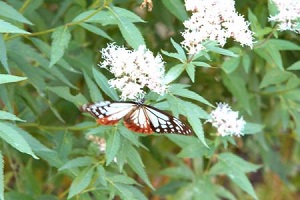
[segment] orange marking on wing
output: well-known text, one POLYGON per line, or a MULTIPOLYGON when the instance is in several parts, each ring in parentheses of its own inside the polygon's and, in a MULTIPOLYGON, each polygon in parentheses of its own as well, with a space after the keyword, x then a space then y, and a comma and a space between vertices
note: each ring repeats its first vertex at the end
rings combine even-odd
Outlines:
POLYGON ((105 118, 101 118, 96 120, 98 124, 105 125, 113 125, 117 124, 119 120, 109 120, 108 117, 103 117, 105 118))
POLYGON ((140 133, 147 134, 152 134, 153 132, 150 126, 150 124, 146 124, 148 125, 144 127, 139 126, 132 121, 130 120, 125 121, 124 119, 124 124, 129 130, 140 133))

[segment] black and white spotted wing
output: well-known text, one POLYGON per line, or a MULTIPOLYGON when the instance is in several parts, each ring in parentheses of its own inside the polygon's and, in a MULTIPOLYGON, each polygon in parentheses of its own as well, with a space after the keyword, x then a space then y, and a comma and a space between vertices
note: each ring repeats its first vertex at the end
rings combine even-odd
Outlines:
POLYGON ((104 125, 112 125, 117 124, 119 120, 123 118, 124 124, 128 129, 137 132, 141 133, 150 134, 154 132, 159 133, 175 133, 187 135, 191 134, 192 130, 185 124, 178 119, 158 109, 151 106, 145 105, 141 103, 131 102, 114 102, 104 101, 93 104, 86 104, 81 107, 81 110, 88 112, 97 118, 97 123, 104 125))

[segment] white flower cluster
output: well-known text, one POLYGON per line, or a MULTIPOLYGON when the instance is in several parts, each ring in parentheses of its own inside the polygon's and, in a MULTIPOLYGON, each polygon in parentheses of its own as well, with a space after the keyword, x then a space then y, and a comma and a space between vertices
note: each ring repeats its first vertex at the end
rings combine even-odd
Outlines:
POLYGON ((272 21, 280 23, 279 24, 278 30, 284 31, 285 30, 289 30, 293 31, 297 33, 300 33, 300 1, 298 0, 272 0, 276 6, 278 10, 278 11, 277 15, 269 17, 269 21, 272 21))
POLYGON ((124 47, 121 47, 114 44, 109 44, 108 47, 101 50, 102 56, 104 60, 100 65, 100 67, 108 69, 112 73, 114 74, 115 78, 109 80, 109 84, 113 87, 120 90, 121 94, 120 98, 123 100, 129 99, 134 100, 138 100, 143 98, 145 94, 144 90, 146 87, 155 92, 162 95, 166 92, 167 86, 163 83, 164 77, 164 63, 161 56, 158 54, 155 58, 151 51, 147 49, 144 45, 140 46, 137 50, 129 50, 124 47))
POLYGON ((246 22, 243 17, 237 13, 234 6, 235 4, 234 0, 185 0, 185 6, 188 11, 192 11, 192 15, 190 19, 184 22, 185 30, 182 34, 184 40, 181 44, 185 47, 190 54, 196 54, 205 47, 201 43, 208 40, 217 41, 221 46, 225 45, 227 38, 232 37, 242 45, 246 45, 252 48, 253 44, 253 34, 248 27, 250 22, 246 22))
POLYGON ((228 136, 226 135, 234 136, 232 135, 238 136, 243 135, 243 133, 244 127, 246 123, 243 118, 243 117, 238 118, 238 112, 232 111, 228 104, 224 103, 219 103, 216 109, 211 112, 210 115, 211 119, 207 120, 207 122, 209 122, 215 127, 218 129, 218 134, 222 136, 228 136))

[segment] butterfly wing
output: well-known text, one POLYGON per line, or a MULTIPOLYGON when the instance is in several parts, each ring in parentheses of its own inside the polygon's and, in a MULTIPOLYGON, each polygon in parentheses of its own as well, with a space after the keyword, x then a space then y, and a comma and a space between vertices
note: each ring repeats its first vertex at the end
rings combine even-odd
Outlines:
POLYGON ((145 110, 146 116, 150 122, 150 125, 153 131, 159 133, 176 133, 185 135, 189 135, 193 132, 192 131, 189 126, 182 122, 178 119, 162 111, 151 106, 145 105, 145 110))
POLYGON ((100 124, 105 125, 113 125, 115 124, 128 113, 131 112, 135 105, 135 103, 133 102, 114 102, 112 103, 108 101, 102 101, 104 102, 100 102, 92 104, 84 104, 81 108, 82 111, 84 111, 88 112, 96 118, 98 118, 97 122, 100 124))
POLYGON ((143 105, 141 105, 137 104, 134 109, 124 117, 124 124, 128 129, 132 131, 146 134, 150 134, 153 133, 153 132, 149 118, 146 114, 146 112, 143 105))

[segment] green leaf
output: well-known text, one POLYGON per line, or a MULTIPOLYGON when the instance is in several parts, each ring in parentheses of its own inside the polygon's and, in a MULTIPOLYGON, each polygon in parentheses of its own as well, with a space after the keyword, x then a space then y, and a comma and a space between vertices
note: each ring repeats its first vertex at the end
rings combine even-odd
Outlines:
POLYGON ((252 134, 261 133, 263 131, 264 125, 260 124, 250 123, 247 122, 244 129, 243 133, 246 134, 252 134))
POLYGON ((288 67, 288 70, 300 70, 300 61, 298 61, 292 64, 292 65, 288 67))
POLYGON ((13 114, 5 111, 1 111, 0 109, 0 120, 5 120, 20 121, 24 122, 26 121, 19 118, 13 114))
POLYGON ((203 129, 202 125, 201 120, 200 120, 189 114, 187 116, 189 124, 191 125, 194 132, 202 143, 207 147, 208 147, 207 143, 206 143, 203 129))
POLYGON ((112 41, 114 40, 105 32, 101 29, 96 26, 89 24, 85 23, 81 23, 80 26, 81 26, 87 30, 100 36, 108 39, 112 41))
POLYGON ((107 186, 107 181, 106 172, 103 166, 102 165, 98 165, 97 168, 98 173, 99 175, 99 179, 98 179, 101 184, 105 186, 107 186))
POLYGON ((222 65, 222 69, 228 74, 232 73, 234 71, 238 68, 240 61, 240 57, 237 58, 233 57, 234 58, 230 58, 224 61, 222 65))
POLYGON ((71 38, 71 36, 70 32, 68 28, 63 26, 59 26, 61 27, 56 28, 52 35, 51 53, 51 57, 49 67, 51 67, 55 64, 62 58, 66 48, 67 48, 71 38))
POLYGON ((16 130, 7 124, 5 123, 0 122, 0 137, 9 144, 16 149, 21 152, 31 155, 33 158, 38 159, 38 157, 33 153, 32 149, 25 139, 16 130))
MULTIPOLYGON (((277 46, 273 46, 275 45, 267 41, 265 50, 266 50, 268 54, 271 58, 273 62, 277 65, 278 68, 282 70, 284 69, 283 66, 281 55, 278 49, 277 50, 277 46)), ((267 60, 266 60, 267 62, 269 61, 267 60)))
POLYGON ((231 57, 238 57, 238 55, 233 52, 229 50, 218 47, 212 45, 208 45, 206 46, 205 46, 207 50, 223 55, 231 57))
POLYGON ((114 132, 110 134, 108 140, 107 138, 106 149, 106 165, 108 165, 113 161, 117 154, 119 149, 120 149, 121 143, 121 138, 119 133, 118 132, 114 132))
POLYGON ((183 59, 181 60, 186 60, 187 58, 184 50, 182 46, 177 43, 171 38, 170 40, 173 46, 176 50, 178 54, 179 58, 183 59))
POLYGON ((118 26, 120 30, 122 35, 128 44, 135 49, 136 49, 141 45, 145 45, 145 42, 143 37, 141 33, 137 27, 135 25, 125 18, 118 18, 118 26))
MULTIPOLYGON (((4 67, 7 72, 10 73, 10 71, 7 60, 7 53, 4 39, 3 38, 2 34, 0 34, 0 61, 1 63, 4 67)), ((0 79, 1 81, 1 77, 0 79)))
POLYGON ((138 139, 138 138, 137 134, 134 133, 130 131, 125 127, 124 126, 120 126, 118 130, 119 134, 120 134, 125 138, 128 140, 133 144, 137 146, 140 146, 141 144, 138 139))
POLYGON ((97 102, 104 99, 103 98, 103 97, 100 91, 97 86, 94 82, 88 75, 85 71, 83 72, 84 78, 85 79, 88 89, 89 89, 89 93, 93 102, 97 102))
POLYGON ((277 50, 288 50, 292 51, 290 50, 298 51, 300 50, 300 46, 296 44, 286 40, 276 39, 271 39, 267 41, 269 42, 268 43, 273 46, 275 46, 277 50))
POLYGON ((179 179, 188 180, 190 181, 193 180, 194 175, 195 176, 192 170, 185 165, 181 165, 183 166, 175 167, 171 167, 164 169, 161 172, 160 170, 160 174, 171 177, 171 178, 175 178, 179 179))
POLYGON ((194 61, 190 63, 198 67, 201 67, 209 68, 212 67, 208 64, 204 62, 194 61))
POLYGON ((12 33, 27 34, 31 34, 31 33, 21 29, 18 27, 14 25, 12 25, 12 24, 1 19, 0 20, 0 33, 12 33))
POLYGON ((4 161, 3 156, 1 150, 0 153, 0 199, 3 200, 4 200, 4 161))
POLYGON ((223 74, 223 76, 222 77, 225 85, 232 94, 239 100, 243 107, 249 114, 251 113, 250 102, 249 98, 248 91, 245 85, 245 80, 238 74, 231 74, 229 77, 227 74, 223 74))
POLYGON ((276 84, 282 83, 286 81, 292 77, 294 75, 290 72, 284 71, 277 69, 279 68, 274 68, 267 72, 263 78, 262 82, 260 83, 259 88, 264 88, 271 85, 276 84))
POLYGON ((79 157, 71 160, 67 162, 62 166, 58 169, 59 171, 67 169, 79 167, 91 165, 92 163, 92 158, 90 157, 85 156, 83 157, 79 157))
POLYGON ((0 1, 0 16, 1 16, 12 19, 19 22, 31 25, 34 25, 20 13, 15 9, 6 3, 2 1, 0 1))
POLYGON ((193 64, 189 63, 187 66, 186 70, 188 75, 193 83, 195 80, 195 66, 193 64))
POLYGON ((222 153, 217 157, 219 158, 219 162, 212 167, 210 171, 210 174, 214 175, 215 174, 219 174, 226 175, 235 183, 242 189, 249 194, 255 199, 258 199, 252 186, 249 180, 245 174, 244 173, 256 171, 260 166, 247 162, 242 159, 231 153, 222 153))
POLYGON ((113 90, 108 83, 108 81, 106 77, 98 71, 97 70, 93 68, 92 70, 93 72, 94 77, 96 81, 96 82, 98 85, 106 95, 108 95, 111 99, 116 100, 120 99, 119 98, 114 88, 113 90))
POLYGON ((184 69, 184 64, 178 64, 174 66, 166 73, 164 80, 165 83, 168 84, 170 83, 179 77, 184 70, 185 68, 184 69))
POLYGON ((200 102, 210 106, 213 107, 214 107, 214 106, 201 96, 198 94, 194 92, 184 88, 178 87, 180 84, 172 84, 169 90, 172 94, 187 98, 194 100, 196 100, 200 102))
POLYGON ((171 13, 182 22, 188 19, 189 17, 184 6, 182 1, 180 0, 163 0, 162 2, 171 13))
POLYGON ((21 77, 12 75, 4 74, 0 74, 0 84, 2 84, 16 82, 22 81, 28 79, 25 77, 21 77))
POLYGON ((136 150, 136 149, 131 146, 128 145, 127 152, 126 151, 127 159, 129 165, 133 170, 133 171, 137 173, 148 186, 152 189, 154 189, 145 171, 144 166, 142 162, 142 160, 139 154, 136 150))
POLYGON ((48 87, 47 89, 52 92, 56 94, 58 96, 68 101, 73 103, 78 106, 79 106, 87 102, 86 98, 81 94, 80 93, 76 95, 72 95, 70 92, 70 88, 65 86, 58 86, 56 87, 48 87))
POLYGON ((92 10, 86 11, 80 14, 74 19, 73 18, 73 22, 78 22, 80 21, 94 23, 100 23, 105 26, 111 24, 118 24, 118 19, 117 21, 116 16, 122 17, 127 19, 128 20, 133 23, 138 22, 146 22, 134 13, 126 9, 118 7, 113 7, 114 13, 110 11, 101 10, 100 12, 97 10, 92 10))
POLYGON ((69 192, 67 199, 69 199, 83 191, 90 183, 92 179, 93 172, 93 168, 87 167, 89 168, 86 168, 82 171, 81 172, 73 181, 70 187, 69 192))
POLYGON ((251 59, 249 54, 244 54, 242 57, 242 61, 244 69, 247 74, 250 72, 251 64, 251 59))

